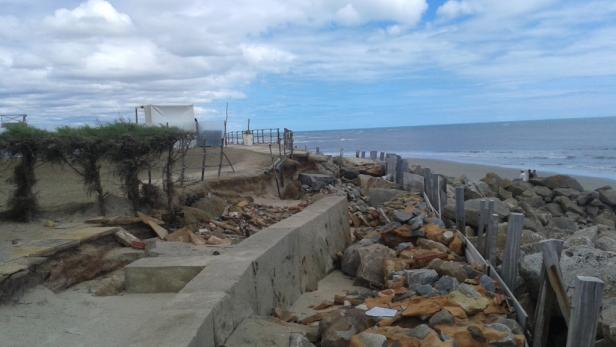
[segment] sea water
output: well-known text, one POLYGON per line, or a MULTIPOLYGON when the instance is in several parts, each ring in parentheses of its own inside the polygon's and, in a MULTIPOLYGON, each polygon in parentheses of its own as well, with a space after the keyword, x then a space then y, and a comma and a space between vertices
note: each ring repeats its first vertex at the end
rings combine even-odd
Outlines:
POLYGON ((355 155, 356 150, 366 151, 367 158, 370 150, 375 150, 396 153, 406 158, 439 159, 467 163, 491 165, 524 169, 534 169, 569 174, 616 179, 616 116, 607 118, 594 118, 530 121, 465 124, 383 128, 295 132, 295 144, 300 148, 306 146, 313 151, 318 146, 323 153, 338 154, 342 148, 346 156, 355 155))

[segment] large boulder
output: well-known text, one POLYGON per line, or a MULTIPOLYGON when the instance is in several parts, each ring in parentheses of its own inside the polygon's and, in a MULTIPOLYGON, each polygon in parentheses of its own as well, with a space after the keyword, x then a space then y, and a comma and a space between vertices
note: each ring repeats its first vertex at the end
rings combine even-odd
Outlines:
POLYGON ((552 189, 563 188, 569 188, 574 189, 582 193, 583 189, 581 184, 574 178, 570 176, 564 175, 553 175, 555 176, 550 176, 542 178, 538 178, 531 180, 531 182, 540 185, 545 186, 552 189))
POLYGON ((329 185, 335 185, 336 179, 334 176, 330 175, 315 173, 301 173, 299 176, 299 180, 301 184, 310 187, 312 191, 319 191, 329 185))
POLYGON ((555 204, 556 203, 559 204, 562 209, 562 210, 566 211, 573 212, 579 215, 583 215, 585 214, 583 209, 579 206, 572 200, 565 196, 558 196, 553 200, 555 204))
MULTIPOLYGON (((472 199, 464 202, 466 222, 472 226, 477 227, 479 223, 480 208, 480 204, 482 199, 472 199)), ((494 213, 498 214, 500 218, 504 218, 510 214, 510 209, 508 205, 498 199, 494 199, 495 202, 494 213)))
POLYGON ((350 276, 355 276, 360 263, 359 249, 369 246, 376 243, 376 241, 372 239, 363 239, 348 247, 343 254, 341 262, 341 270, 346 274, 350 276))
POLYGON ((511 186, 508 187, 508 190, 512 192, 514 196, 515 197, 521 194, 525 191, 533 189, 533 187, 530 183, 519 180, 516 180, 512 182, 511 186))
POLYGON ((360 187, 367 193, 370 189, 377 188, 393 189, 396 188, 395 183, 386 180, 380 177, 374 177, 369 175, 359 174, 360 187))
POLYGON ((424 190, 424 178, 423 176, 407 172, 403 172, 403 183, 402 185, 404 190, 412 192, 417 192, 422 193, 424 190))
POLYGON ((384 261, 388 258, 395 258, 396 254, 393 250, 381 244, 374 244, 364 247, 362 247, 357 250, 359 259, 359 264, 356 273, 356 278, 358 281, 374 287, 382 287, 384 283, 384 261))
POLYGON ((608 189, 602 189, 598 191, 600 201, 601 201, 606 204, 616 208, 616 189, 610 189, 612 188, 608 189))
POLYGON ((366 194, 372 206, 379 206, 384 204, 384 203, 393 199, 404 193, 404 191, 396 189, 374 188, 369 190, 366 194))
POLYGON ((345 347, 349 346, 350 341, 353 336, 360 333, 369 328, 372 324, 371 320, 366 315, 364 311, 355 308, 347 309, 343 309, 327 312, 319 323, 319 332, 321 336, 321 347, 345 347))

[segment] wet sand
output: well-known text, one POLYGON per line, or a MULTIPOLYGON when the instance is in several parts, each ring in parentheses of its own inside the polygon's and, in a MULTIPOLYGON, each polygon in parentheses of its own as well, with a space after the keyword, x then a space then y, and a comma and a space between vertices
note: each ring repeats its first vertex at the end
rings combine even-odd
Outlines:
MULTIPOLYGON (((414 164, 429 168, 434 172, 447 176, 457 177, 463 175, 473 181, 477 181, 485 176, 486 173, 493 172, 502 177, 512 179, 519 178, 520 173, 519 169, 468 163, 462 163, 442 160, 410 158, 409 161, 410 166, 414 164)), ((603 186, 610 185, 616 188, 616 180, 594 177, 573 175, 586 190, 592 190, 603 186)), ((555 174, 554 172, 538 171, 538 176, 547 176, 555 174)))

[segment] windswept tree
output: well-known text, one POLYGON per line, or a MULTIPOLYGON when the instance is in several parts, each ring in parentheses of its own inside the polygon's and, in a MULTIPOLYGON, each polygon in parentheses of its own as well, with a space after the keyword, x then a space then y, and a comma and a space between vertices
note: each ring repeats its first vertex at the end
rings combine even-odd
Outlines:
POLYGON ((115 167, 115 171, 122 181, 123 186, 135 212, 139 209, 141 200, 140 190, 141 182, 138 175, 147 169, 153 161, 160 159, 161 155, 166 152, 168 156, 165 166, 165 180, 164 184, 165 190, 169 191, 169 178, 174 164, 169 162, 169 150, 173 151, 175 145, 186 133, 176 128, 170 127, 158 127, 138 125, 133 123, 117 122, 105 128, 109 133, 109 137, 112 141, 109 147, 110 158, 115 167))
POLYGON ((96 194, 100 215, 106 215, 105 198, 105 194, 101 180, 101 166, 104 159, 108 153, 109 145, 108 132, 105 125, 97 127, 86 126, 75 128, 68 127, 58 128, 53 139, 47 156, 50 161, 66 164, 69 167, 82 178, 88 194, 96 194))
POLYGON ((9 197, 7 216, 12 219, 25 222, 31 221, 38 209, 38 205, 34 188, 36 183, 35 170, 36 164, 46 151, 49 143, 49 134, 47 131, 28 126, 25 124, 11 124, 4 132, 0 134, 0 142, 5 151, 13 158, 18 161, 14 168, 13 177, 8 180, 16 186, 10 198, 9 197))

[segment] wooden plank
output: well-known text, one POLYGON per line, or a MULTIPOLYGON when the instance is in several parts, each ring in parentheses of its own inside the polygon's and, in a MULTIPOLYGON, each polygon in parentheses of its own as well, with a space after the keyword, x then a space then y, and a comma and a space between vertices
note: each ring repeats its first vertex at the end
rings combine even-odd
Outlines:
POLYGON ((520 252, 520 248, 521 234, 524 221, 524 215, 520 213, 512 213, 509 217, 507 235, 502 266, 502 277, 509 287, 515 289, 518 272, 518 268, 520 252))
MULTIPOLYGON (((533 347, 542 347, 546 346, 549 333, 549 327, 552 313, 551 310, 556 299, 553 290, 552 290, 546 275, 545 264, 542 264, 540 275, 540 286, 538 298, 535 310, 534 326, 533 333, 533 347)), ((559 260, 564 241, 560 240, 551 239, 549 240, 545 240, 540 243, 542 248, 548 247, 553 249, 559 260), (545 246, 549 244, 551 246, 545 246)))
POLYGON ((601 311, 602 299, 602 292, 604 285, 603 281, 595 277, 581 276, 577 276, 574 294, 572 303, 573 307, 567 338, 567 347, 594 347, 596 338, 597 322, 601 311))
POLYGON ((145 249, 145 243, 143 243, 143 241, 136 237, 132 234, 123 229, 119 229, 114 235, 115 237, 118 241, 119 242, 125 246, 131 247, 137 249, 145 249))
POLYGON ((492 214, 487 217, 489 218, 487 231, 485 241, 485 249, 484 253, 487 260, 492 266, 496 266, 496 235, 497 231, 498 219, 499 219, 498 214, 492 214))
POLYGON ((570 316, 570 304, 567 295, 562 274, 560 270, 560 252, 562 249, 559 250, 554 243, 546 243, 542 245, 543 247, 543 262, 548 280, 551 288, 554 293, 563 317, 568 325, 570 316))
POLYGON ((159 225, 160 221, 154 218, 144 214, 140 212, 137 212, 137 216, 141 219, 142 222, 150 227, 157 235, 160 239, 165 239, 168 234, 169 234, 167 230, 163 227, 159 225))
POLYGON ((456 221, 457 229, 465 235, 465 230, 466 222, 465 218, 464 199, 464 186, 459 186, 455 188, 456 210, 456 221))

